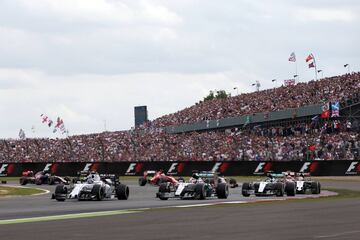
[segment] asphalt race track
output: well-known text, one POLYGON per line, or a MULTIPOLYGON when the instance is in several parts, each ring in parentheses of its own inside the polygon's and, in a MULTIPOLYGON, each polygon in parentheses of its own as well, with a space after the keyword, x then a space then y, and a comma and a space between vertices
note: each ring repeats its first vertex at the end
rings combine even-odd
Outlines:
MULTIPOLYGON (((27 218, 40 218, 46 216, 57 216, 67 214, 73 215, 94 212, 114 211, 115 215, 67 219, 60 218, 54 222, 47 219, 40 222, 31 221, 27 223, 20 223, 0 225, 0 233, 1 239, 93 239, 213 239, 259 239, 263 238, 272 239, 360 239, 360 199, 343 199, 312 201, 278 201, 273 203, 243 204, 208 207, 182 207, 166 209, 144 210, 140 208, 155 208, 171 206, 202 204, 222 202, 216 199, 202 201, 190 200, 174 200, 162 201, 154 198, 157 188, 150 186, 140 187, 135 182, 123 182, 129 185, 131 191, 129 200, 125 201, 114 200, 85 202, 73 201, 59 202, 50 199, 50 194, 36 196, 4 198, 0 199, 0 221, 27 218), (141 209, 137 211, 127 211, 127 209, 141 209)), ((332 187, 355 190, 360 190, 360 182, 325 181, 321 185, 332 187)), ((269 200, 273 198, 245 198, 240 195, 240 188, 232 189, 228 201, 255 201, 261 199, 269 200)), ((45 186, 46 189, 53 190, 54 186, 45 186)))

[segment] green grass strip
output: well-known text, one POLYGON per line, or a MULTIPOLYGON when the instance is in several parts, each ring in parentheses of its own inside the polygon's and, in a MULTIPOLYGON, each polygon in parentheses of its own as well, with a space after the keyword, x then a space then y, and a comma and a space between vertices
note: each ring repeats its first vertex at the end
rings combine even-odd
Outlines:
POLYGON ((0 186, 0 198, 6 196, 22 196, 38 194, 46 192, 45 191, 38 188, 20 187, 2 186, 0 186))

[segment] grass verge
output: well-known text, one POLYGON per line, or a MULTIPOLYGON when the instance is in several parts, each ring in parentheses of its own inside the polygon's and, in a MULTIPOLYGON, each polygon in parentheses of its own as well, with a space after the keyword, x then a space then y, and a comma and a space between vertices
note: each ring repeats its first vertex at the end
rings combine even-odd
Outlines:
POLYGON ((0 197, 11 196, 23 196, 36 194, 43 193, 46 191, 40 189, 34 188, 27 188, 20 187, 22 188, 16 187, 4 186, 0 186, 0 197))

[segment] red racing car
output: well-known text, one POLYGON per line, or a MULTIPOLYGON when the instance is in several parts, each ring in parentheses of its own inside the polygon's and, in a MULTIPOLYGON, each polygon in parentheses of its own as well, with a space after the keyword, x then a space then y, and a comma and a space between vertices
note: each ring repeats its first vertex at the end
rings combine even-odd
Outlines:
POLYGON ((33 171, 27 170, 22 173, 22 176, 19 181, 20 185, 33 184, 39 185, 46 184, 52 185, 61 183, 65 184, 69 184, 69 180, 67 177, 63 178, 58 176, 53 175, 46 171, 39 171, 35 175, 33 171))
POLYGON ((162 170, 158 171, 147 170, 149 171, 144 171, 144 173, 143 177, 140 177, 139 180, 139 184, 140 186, 144 186, 148 183, 155 186, 159 186, 162 183, 171 182, 169 183, 176 184, 180 181, 184 181, 185 180, 181 177, 177 179, 171 176, 167 176, 162 170))

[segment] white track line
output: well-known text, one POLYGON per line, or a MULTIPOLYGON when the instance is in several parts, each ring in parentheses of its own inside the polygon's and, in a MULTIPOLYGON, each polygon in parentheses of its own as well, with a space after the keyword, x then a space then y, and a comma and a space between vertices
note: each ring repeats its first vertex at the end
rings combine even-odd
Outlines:
POLYGON ((340 233, 329 235, 316 236, 314 237, 318 239, 325 238, 335 238, 345 235, 349 235, 357 233, 360 233, 360 230, 357 230, 353 231, 348 231, 340 233))

